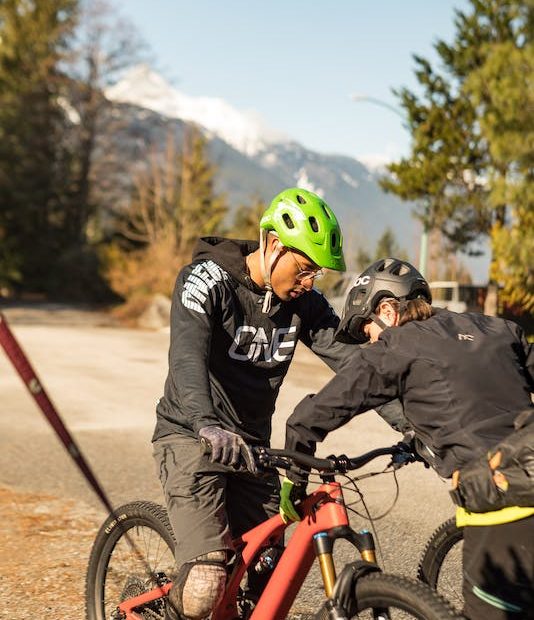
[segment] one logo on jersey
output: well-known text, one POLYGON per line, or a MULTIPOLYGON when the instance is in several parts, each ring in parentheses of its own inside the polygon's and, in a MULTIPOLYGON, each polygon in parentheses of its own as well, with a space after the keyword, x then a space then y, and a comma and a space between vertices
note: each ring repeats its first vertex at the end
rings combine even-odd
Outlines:
POLYGON ((209 260, 195 266, 185 281, 182 292, 181 299, 184 306, 199 313, 205 314, 204 304, 209 294, 209 290, 213 288, 217 283, 228 278, 227 273, 213 261, 209 260))
POLYGON ((458 339, 461 341, 474 341, 474 336, 470 334, 458 334, 458 339))
POLYGON ((249 360, 255 362, 259 360, 269 362, 280 362, 289 361, 292 357, 296 343, 296 326, 292 326, 285 328, 273 328, 269 338, 264 328, 244 325, 237 328, 234 340, 229 350, 229 356, 234 359, 241 361, 249 360))

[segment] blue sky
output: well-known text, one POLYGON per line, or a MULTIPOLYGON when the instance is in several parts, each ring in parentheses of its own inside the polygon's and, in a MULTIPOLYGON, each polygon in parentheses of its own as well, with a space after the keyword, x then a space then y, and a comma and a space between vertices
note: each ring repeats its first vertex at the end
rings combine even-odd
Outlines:
POLYGON ((390 159, 408 151, 409 137, 400 117, 377 104, 350 101, 349 94, 354 93, 375 97, 397 106, 390 89, 401 86, 415 87, 413 52, 436 60, 432 45, 439 37, 449 41, 453 38, 454 8, 467 8, 467 0, 307 0, 194 0, 115 0, 123 16, 129 18, 152 49, 156 68, 186 94, 222 97, 238 109, 256 111, 269 126, 320 152, 346 154, 368 161, 385 157, 390 159))

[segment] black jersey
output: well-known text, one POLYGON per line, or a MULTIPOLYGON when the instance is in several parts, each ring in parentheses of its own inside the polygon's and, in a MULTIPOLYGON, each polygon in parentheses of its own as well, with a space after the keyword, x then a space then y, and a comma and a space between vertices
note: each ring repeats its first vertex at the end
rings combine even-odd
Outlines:
POLYGON ((154 440, 174 432, 196 437, 200 428, 213 424, 238 433, 251 443, 265 444, 269 441, 276 398, 293 356, 297 342, 301 341, 335 370, 352 352, 353 347, 332 341, 339 319, 323 296, 315 289, 294 300, 283 302, 274 296, 270 313, 261 312, 265 292, 257 287, 247 274, 245 256, 257 249, 258 243, 205 237, 198 244, 192 263, 184 268, 178 276, 173 296, 171 315, 171 338, 169 356, 169 371, 163 395, 157 406, 157 421, 154 440))

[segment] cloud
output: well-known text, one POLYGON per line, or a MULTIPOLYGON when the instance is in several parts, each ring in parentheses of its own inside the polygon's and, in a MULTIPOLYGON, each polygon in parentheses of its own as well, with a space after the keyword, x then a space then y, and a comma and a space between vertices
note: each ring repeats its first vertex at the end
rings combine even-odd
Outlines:
POLYGON ((356 159, 363 163, 370 171, 383 171, 388 164, 399 159, 405 155, 404 149, 398 144, 392 142, 386 144, 384 150, 380 152, 361 154, 355 155, 356 159))

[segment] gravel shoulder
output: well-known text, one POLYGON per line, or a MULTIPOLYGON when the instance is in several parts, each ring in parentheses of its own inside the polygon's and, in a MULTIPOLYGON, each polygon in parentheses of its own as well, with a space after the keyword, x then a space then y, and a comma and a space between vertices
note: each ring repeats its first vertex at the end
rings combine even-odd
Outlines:
POLYGON ((84 577, 90 547, 100 516, 86 506, 45 494, 29 493, 0 486, 0 538, 2 542, 2 567, 0 579, 0 618, 7 620, 25 620, 29 618, 83 618, 83 599, 84 577))

